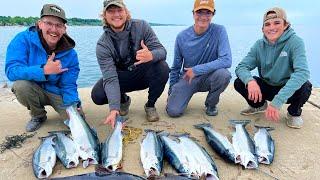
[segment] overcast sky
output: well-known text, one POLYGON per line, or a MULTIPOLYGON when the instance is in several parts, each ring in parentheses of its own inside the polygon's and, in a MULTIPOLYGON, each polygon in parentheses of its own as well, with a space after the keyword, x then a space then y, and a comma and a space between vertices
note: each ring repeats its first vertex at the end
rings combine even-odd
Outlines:
MULTIPOLYGON (((320 12, 320 0, 216 0, 215 3, 216 15, 212 21, 217 22, 220 24, 260 24, 262 20, 262 16, 266 9, 276 6, 284 8, 287 12, 289 20, 294 24, 319 24, 320 12)), ((133 17, 134 18, 144 19, 150 22, 161 23, 172 23, 189 25, 193 23, 192 14, 191 12, 193 7, 194 0, 124 0, 133 17)), ((1 0, 0 12, 0 16, 22 16, 26 17, 31 16, 38 16, 44 3, 55 3, 65 9, 68 18, 74 17, 85 18, 99 18, 99 14, 102 9, 102 0, 19 0, 1 0)))

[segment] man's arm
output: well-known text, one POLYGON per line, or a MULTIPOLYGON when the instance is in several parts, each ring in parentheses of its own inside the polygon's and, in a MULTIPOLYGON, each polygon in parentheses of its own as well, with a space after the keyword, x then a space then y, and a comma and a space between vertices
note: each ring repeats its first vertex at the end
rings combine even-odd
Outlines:
POLYGON ((115 110, 119 111, 120 109, 120 87, 117 73, 115 63, 112 57, 111 51, 109 47, 112 43, 110 39, 109 41, 105 36, 103 38, 98 41, 96 49, 96 54, 98 62, 99 65, 103 76, 103 87, 108 99, 110 111, 115 110))
POLYGON ((175 43, 174 52, 174 58, 170 73, 169 80, 169 90, 168 94, 172 93, 171 92, 171 89, 173 85, 179 81, 181 74, 181 70, 183 62, 183 57, 181 53, 180 47, 179 36, 176 39, 175 43))
MULTIPOLYGON (((7 49, 6 55, 5 72, 7 76, 10 81, 23 80, 43 81, 47 81, 46 80, 43 67, 46 61, 44 60, 44 63, 35 65, 29 66, 27 62, 29 61, 29 45, 24 36, 21 32, 11 41, 7 49)), ((37 57, 37 58, 41 58, 42 57, 37 57)), ((47 57, 43 57, 45 59, 47 57)))
POLYGON ((196 76, 199 75, 207 74, 214 71, 218 69, 229 68, 231 67, 232 63, 232 58, 231 51, 228 38, 227 33, 224 27, 222 25, 221 27, 218 36, 219 36, 218 41, 218 58, 209 62, 204 64, 200 64, 192 68, 193 72, 196 76))
POLYGON ((297 37, 296 41, 293 42, 293 47, 290 53, 291 55, 292 53, 293 72, 290 77, 290 78, 285 85, 278 93, 274 98, 271 103, 274 107, 279 108, 285 103, 286 103, 287 99, 289 98, 310 78, 310 74, 307 62, 305 48, 303 41, 303 40, 297 37))
POLYGON ((77 53, 73 50, 72 49, 71 55, 65 58, 69 58, 68 62, 72 62, 70 66, 65 68, 68 68, 68 70, 62 73, 61 76, 59 83, 59 86, 61 90, 63 101, 63 102, 65 106, 69 106, 74 104, 78 104, 80 102, 77 87, 77 82, 76 84, 79 75, 79 71, 80 71, 78 58, 77 53))

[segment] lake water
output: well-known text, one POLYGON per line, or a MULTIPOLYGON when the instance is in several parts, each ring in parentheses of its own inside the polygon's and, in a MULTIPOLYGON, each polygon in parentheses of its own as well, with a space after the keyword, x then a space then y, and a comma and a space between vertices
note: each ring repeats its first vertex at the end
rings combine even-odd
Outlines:
MULTIPOLYGON (((81 69, 78 81, 79 87, 86 87, 94 85, 97 80, 102 76, 96 59, 95 52, 96 43, 102 33, 102 27, 75 27, 68 27, 68 33, 75 41, 80 63, 80 69, 81 69)), ((233 64, 230 70, 232 73, 234 80, 235 76, 234 70, 236 66, 247 53, 256 40, 262 37, 261 27, 260 25, 254 26, 230 26, 226 25, 232 52, 233 60, 233 64)), ((318 35, 320 31, 320 26, 292 26, 298 35, 303 38, 305 43, 310 71, 311 71, 311 81, 315 87, 320 87, 320 71, 316 68, 320 66, 320 53, 318 44, 320 39, 318 35)), ((171 66, 173 59, 174 44, 176 35, 182 30, 186 28, 186 26, 157 26, 153 28, 162 44, 164 45, 167 51, 167 61, 170 67, 171 66)), ((4 71, 4 65, 6 50, 7 46, 11 40, 17 33, 26 29, 26 27, 0 27, 0 83, 6 81, 7 81, 4 71)))

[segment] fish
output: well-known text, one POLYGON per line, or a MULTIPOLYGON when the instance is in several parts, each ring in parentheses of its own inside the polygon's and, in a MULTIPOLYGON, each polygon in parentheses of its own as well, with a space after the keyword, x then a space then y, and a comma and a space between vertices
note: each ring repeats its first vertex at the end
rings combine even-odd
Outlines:
POLYGON ((202 123, 204 124, 198 124, 193 126, 196 128, 201 129, 203 130, 205 134, 206 140, 211 147, 213 149, 214 149, 216 153, 220 155, 223 159, 231 163, 235 163, 236 155, 235 157, 235 152, 233 146, 230 142, 226 136, 224 136, 213 129, 211 124, 207 123, 202 123))
POLYGON ((76 145, 80 157, 83 161, 83 167, 85 168, 89 166, 91 164, 98 164, 100 159, 100 145, 98 137, 96 131, 94 131, 82 117, 79 113, 76 108, 76 106, 68 106, 66 109, 70 119, 65 121, 65 123, 70 129, 72 137, 73 140, 76 145))
POLYGON ((103 172, 104 173, 97 172, 93 172, 95 173, 90 173, 78 175, 66 177, 51 178, 55 180, 103 180, 107 179, 116 180, 146 180, 146 179, 140 176, 128 173, 122 172, 112 172, 107 173, 103 172))
POLYGON ((54 144, 53 146, 56 152, 57 156, 65 167, 68 168, 73 168, 78 166, 79 162, 79 154, 76 145, 73 141, 73 140, 69 138, 66 134, 70 133, 70 130, 69 132, 59 131, 53 131, 48 133, 51 134, 55 136, 54 140, 53 138, 54 144))
POLYGON ((140 144, 140 157, 143 167, 145 173, 147 177, 160 176, 163 166, 163 146, 158 136, 157 137, 157 132, 149 129, 148 129, 144 131, 146 132, 146 134, 145 138, 143 140, 140 144))
POLYGON ((258 160, 256 155, 255 144, 254 142, 245 128, 246 125, 252 121, 249 120, 229 120, 230 123, 234 126, 235 130, 235 132, 233 132, 232 139, 232 143, 235 151, 236 157, 236 163, 239 163, 245 167, 243 168, 250 169, 257 169, 258 167, 258 160))
POLYGON ((184 149, 186 147, 184 147, 180 144, 178 139, 172 139, 168 137, 170 133, 164 132, 158 134, 160 138, 163 145, 164 152, 164 156, 168 159, 169 163, 175 168, 180 175, 183 175, 188 177, 192 177, 192 175, 197 174, 196 169, 194 161, 194 159, 190 157, 184 149))
POLYGON ((32 161, 33 171, 35 176, 39 179, 45 179, 49 177, 52 173, 54 167, 56 163, 56 153, 54 148, 53 147, 53 140, 54 136, 49 136, 43 138, 42 142, 33 155, 32 161))
POLYGON ((123 150, 123 146, 122 139, 123 141, 122 126, 123 122, 125 122, 125 118, 121 116, 117 116, 116 119, 116 123, 112 133, 111 134, 105 141, 101 146, 102 147, 101 154, 102 166, 108 170, 109 171, 115 171, 121 168, 121 163, 123 150))
POLYGON ((179 138, 179 142, 184 148, 184 149, 189 157, 195 159, 192 161, 196 164, 192 165, 196 168, 196 173, 192 176, 198 178, 202 177, 206 179, 217 180, 219 179, 217 167, 214 161, 207 151, 201 146, 190 138, 188 134, 182 134, 184 135, 179 135, 178 140, 179 138))
POLYGON ((274 128, 270 127, 254 126, 259 129, 258 130, 255 134, 254 137, 254 139, 256 147, 256 153, 258 157, 258 162, 264 164, 270 164, 273 162, 275 151, 275 145, 274 141, 271 136, 269 132, 270 131, 274 130, 274 128))

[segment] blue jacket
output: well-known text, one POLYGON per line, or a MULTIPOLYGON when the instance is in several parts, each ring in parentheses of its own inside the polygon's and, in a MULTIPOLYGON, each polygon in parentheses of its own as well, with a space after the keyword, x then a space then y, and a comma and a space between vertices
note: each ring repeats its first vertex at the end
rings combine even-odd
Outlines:
POLYGON ((68 50, 63 51, 56 53, 55 59, 57 59, 61 61, 62 68, 69 68, 64 73, 52 75, 45 75, 44 73, 43 66, 47 63, 48 55, 42 45, 37 31, 34 26, 16 35, 7 48, 5 68, 5 72, 7 76, 10 81, 23 80, 33 81, 34 82, 47 91, 54 94, 62 96, 63 102, 65 106, 80 102, 78 95, 76 83, 80 69, 79 68, 79 64, 77 54, 73 48, 68 50))
POLYGON ((170 87, 169 92, 173 85, 179 81, 179 79, 183 77, 183 68, 191 68, 192 66, 193 73, 197 76, 210 73, 218 69, 230 68, 232 63, 232 58, 231 51, 226 30, 223 26, 211 23, 207 31, 200 35, 196 35, 193 25, 179 33, 177 37, 175 42, 174 55, 174 59, 170 74, 170 87))

